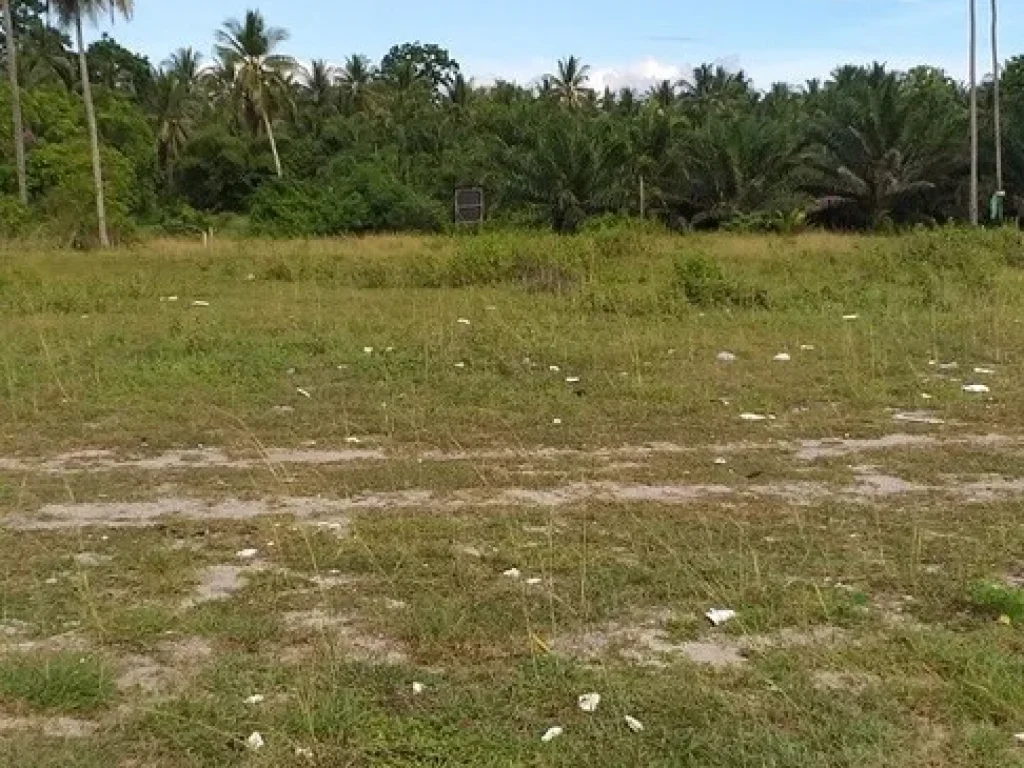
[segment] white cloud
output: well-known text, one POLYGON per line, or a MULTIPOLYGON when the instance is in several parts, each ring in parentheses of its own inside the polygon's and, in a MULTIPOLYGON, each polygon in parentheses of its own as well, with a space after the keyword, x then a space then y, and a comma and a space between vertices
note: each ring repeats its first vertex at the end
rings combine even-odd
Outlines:
POLYGON ((643 93, 665 80, 675 82, 681 79, 691 71, 692 67, 659 61, 653 57, 647 57, 638 61, 618 66, 602 66, 593 68, 590 77, 590 86, 600 92, 607 87, 615 91, 628 87, 643 93))
MULTIPOLYGON (((967 63, 965 57, 951 56, 920 58, 901 56, 879 57, 863 51, 812 50, 795 52, 781 51, 756 52, 745 55, 732 55, 720 57, 712 62, 731 71, 742 69, 758 88, 767 89, 778 81, 800 86, 814 78, 827 79, 835 68, 844 64, 870 64, 879 59, 893 69, 904 70, 924 63, 945 69, 950 76, 962 80, 966 78, 967 63)), ((676 82, 690 75, 696 63, 661 60, 653 55, 630 61, 592 64, 589 86, 600 92, 609 87, 615 90, 630 87, 642 93, 664 80, 676 82)), ((525 85, 535 85, 544 74, 556 71, 556 62, 538 58, 514 63, 466 61, 463 70, 479 84, 484 85, 502 79, 525 85)))

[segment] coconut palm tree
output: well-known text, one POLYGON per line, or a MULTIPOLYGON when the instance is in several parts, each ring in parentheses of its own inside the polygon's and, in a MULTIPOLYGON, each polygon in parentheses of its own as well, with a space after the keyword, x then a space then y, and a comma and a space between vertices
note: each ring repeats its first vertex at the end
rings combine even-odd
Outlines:
POLYGON ((297 66, 293 58, 273 52, 290 37, 286 30, 268 26, 260 12, 249 10, 242 21, 235 19, 228 20, 217 34, 217 52, 223 69, 233 71, 235 87, 241 97, 246 120, 255 134, 261 125, 265 131, 271 147, 277 175, 282 176, 283 172, 273 128, 273 116, 288 100, 289 78, 297 66))
POLYGON ((201 77, 202 55, 190 48, 182 48, 170 56, 156 76, 154 84, 152 109, 156 117, 157 155, 159 166, 168 180, 172 177, 174 164, 191 134, 193 124, 199 110, 197 90, 201 77))
POLYGON ((591 66, 583 64, 577 56, 571 56, 567 59, 560 60, 557 65, 557 74, 550 75, 550 84, 559 101, 570 108, 575 109, 580 107, 589 94, 587 84, 591 70, 591 66))
POLYGON ((78 52, 80 76, 91 148, 99 238, 101 247, 108 247, 110 243, 107 226, 102 167, 97 124, 91 89, 83 28, 83 19, 95 21, 100 13, 108 12, 113 16, 118 14, 129 19, 134 11, 134 0, 52 0, 51 6, 56 13, 61 26, 65 28, 74 28, 78 52))
POLYGON ((23 204, 28 205, 28 195, 24 132, 17 62, 17 49, 12 7, 13 0, 0 0, 3 4, 4 22, 6 34, 6 53, 9 83, 11 93, 13 134, 17 171, 17 179, 20 199, 23 204))
POLYGON ((202 54, 189 47, 177 49, 164 63, 163 69, 180 83, 190 90, 197 84, 202 73, 202 54))
POLYGON ((361 112, 366 110, 369 105, 370 90, 374 77, 374 70, 369 58, 359 54, 348 57, 339 75, 339 82, 346 107, 354 112, 361 112))
POLYGON ((969 48, 970 114, 971 158, 970 197, 969 205, 970 219, 971 225, 977 225, 979 221, 979 147, 978 114, 977 61, 977 9, 976 0, 969 0, 969 33, 970 37, 969 48))
POLYGON ((993 116, 995 129, 996 179, 996 192, 1004 192, 1003 165, 1003 135, 1001 119, 1001 63, 999 57, 999 37, 998 33, 999 23, 998 0, 991 0, 991 41, 993 68, 993 116))

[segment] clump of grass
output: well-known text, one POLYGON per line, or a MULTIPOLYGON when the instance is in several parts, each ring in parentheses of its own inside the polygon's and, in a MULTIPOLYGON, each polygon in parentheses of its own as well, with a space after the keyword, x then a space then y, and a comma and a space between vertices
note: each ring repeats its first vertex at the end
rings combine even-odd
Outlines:
POLYGON ((10 654, 0 661, 0 701, 6 700, 36 711, 87 714, 108 707, 115 695, 114 681, 103 661, 96 656, 67 653, 53 655, 29 654, 10 654))
POLYGON ((970 594, 970 601, 973 608, 978 611, 989 615, 1009 617, 1015 623, 1024 622, 1024 589, 1017 588, 991 582, 979 582, 972 586, 970 594))

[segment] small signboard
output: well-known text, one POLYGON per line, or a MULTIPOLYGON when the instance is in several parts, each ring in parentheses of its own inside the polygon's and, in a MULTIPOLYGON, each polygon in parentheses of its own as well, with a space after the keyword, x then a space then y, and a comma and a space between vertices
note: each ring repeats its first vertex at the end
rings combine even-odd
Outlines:
POLYGON ((455 224, 465 224, 478 225, 483 223, 485 214, 485 202, 483 189, 476 187, 470 188, 458 188, 455 193, 455 224))

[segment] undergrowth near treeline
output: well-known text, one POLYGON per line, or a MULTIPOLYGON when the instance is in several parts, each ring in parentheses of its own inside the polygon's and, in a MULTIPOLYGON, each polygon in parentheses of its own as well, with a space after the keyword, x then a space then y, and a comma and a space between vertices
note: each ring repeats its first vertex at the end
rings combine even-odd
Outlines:
MULTIPOLYGON (((961 301, 993 295, 999 288, 999 269, 1024 267, 1024 237, 1017 230, 969 231, 958 229, 925 230, 897 236, 862 237, 826 235, 796 237, 672 236, 636 228, 615 228, 574 237, 526 233, 492 233, 424 238, 395 238, 381 246, 359 239, 278 242, 228 241, 201 252, 200 269, 214 279, 237 277, 288 283, 327 283, 359 289, 452 288, 515 286, 526 292, 558 294, 592 311, 637 314, 675 313, 693 308, 784 309, 912 306, 947 310, 961 301)), ((57 281, 13 257, 0 267, 0 302, 26 312, 73 313, 105 308, 122 298, 141 299, 152 293, 145 269, 114 282, 106 275, 70 273, 57 281), (33 285, 33 299, 21 288, 33 285)), ((81 257, 87 264, 103 257, 81 257)))

